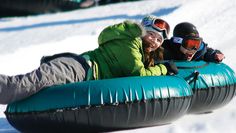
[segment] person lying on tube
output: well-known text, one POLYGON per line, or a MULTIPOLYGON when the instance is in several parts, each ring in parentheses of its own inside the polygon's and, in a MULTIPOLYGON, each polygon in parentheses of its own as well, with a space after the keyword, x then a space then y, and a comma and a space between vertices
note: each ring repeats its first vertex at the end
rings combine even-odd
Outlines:
POLYGON ((169 39, 165 40, 162 46, 164 49, 164 53, 163 51, 164 56, 164 60, 177 60, 196 61, 203 60, 209 62, 214 62, 218 63, 222 61, 225 57, 223 53, 220 51, 215 49, 209 48, 207 43, 205 43, 201 37, 200 38, 199 33, 196 27, 191 23, 187 22, 183 22, 176 25, 173 32, 173 36, 169 39))

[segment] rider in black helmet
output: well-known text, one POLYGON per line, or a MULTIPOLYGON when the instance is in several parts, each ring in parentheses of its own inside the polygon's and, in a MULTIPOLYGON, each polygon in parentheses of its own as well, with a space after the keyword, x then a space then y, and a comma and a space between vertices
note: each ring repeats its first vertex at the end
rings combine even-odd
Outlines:
POLYGON ((224 55, 221 51, 212 49, 212 48, 207 47, 207 45, 199 35, 199 33, 196 27, 192 24, 188 22, 183 22, 176 25, 173 32, 173 38, 172 36, 170 40, 165 40, 162 46, 163 48, 164 46, 164 59, 167 60, 185 60, 189 61, 196 60, 202 60, 212 62, 220 62, 224 59, 224 55))

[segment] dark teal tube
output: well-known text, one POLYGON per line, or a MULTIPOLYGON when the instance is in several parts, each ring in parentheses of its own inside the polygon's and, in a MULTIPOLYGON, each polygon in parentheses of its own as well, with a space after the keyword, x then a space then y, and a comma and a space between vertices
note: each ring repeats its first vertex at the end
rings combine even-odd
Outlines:
POLYGON ((51 132, 63 133, 68 132, 102 132, 127 129, 166 124, 170 123, 186 114, 190 105, 192 96, 192 91, 187 83, 181 78, 174 76, 153 76, 151 77, 131 77, 81 82, 83 83, 74 83, 46 88, 40 92, 26 99, 9 104, 5 113, 10 124, 18 130, 22 132, 30 132, 34 133, 51 132))
POLYGON ((193 91, 193 96, 191 104, 189 109, 189 113, 207 113, 224 106, 230 102, 233 98, 235 96, 236 90, 236 78, 235 73, 230 67, 223 63, 216 63, 200 61, 195 61, 190 62, 176 62, 177 65, 179 69, 179 73, 180 74, 176 75, 186 80, 190 86, 193 91))
POLYGON ((50 87, 27 99, 10 104, 7 109, 7 112, 19 112, 40 111, 53 109, 58 108, 78 107, 83 106, 92 106, 108 104, 117 104, 121 103, 137 101, 153 99, 164 99, 174 97, 187 97, 192 95, 192 93, 185 81, 181 78, 176 77, 172 76, 160 76, 154 77, 132 77, 112 79, 92 81, 88 81, 80 83, 75 83, 57 86, 50 87))

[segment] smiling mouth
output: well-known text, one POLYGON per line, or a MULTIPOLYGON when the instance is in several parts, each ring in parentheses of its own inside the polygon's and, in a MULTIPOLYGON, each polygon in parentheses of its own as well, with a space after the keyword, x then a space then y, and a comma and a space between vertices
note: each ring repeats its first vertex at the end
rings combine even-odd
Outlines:
POLYGON ((188 58, 190 58, 194 55, 192 54, 186 54, 187 59, 188 58))

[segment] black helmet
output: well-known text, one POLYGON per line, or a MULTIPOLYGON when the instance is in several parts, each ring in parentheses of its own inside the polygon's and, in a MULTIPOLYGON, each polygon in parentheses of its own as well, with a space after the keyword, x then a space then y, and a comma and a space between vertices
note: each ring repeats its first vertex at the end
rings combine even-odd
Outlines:
POLYGON ((188 36, 188 37, 190 36, 195 37, 199 37, 199 34, 196 27, 192 24, 187 22, 184 22, 177 24, 174 29, 173 34, 174 37, 180 37, 184 38, 188 36))

